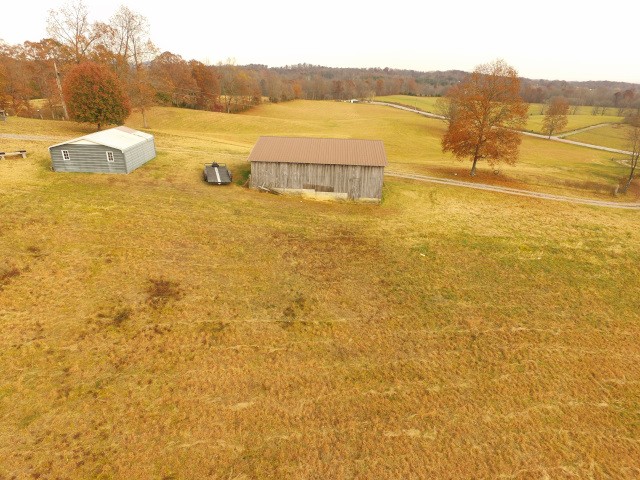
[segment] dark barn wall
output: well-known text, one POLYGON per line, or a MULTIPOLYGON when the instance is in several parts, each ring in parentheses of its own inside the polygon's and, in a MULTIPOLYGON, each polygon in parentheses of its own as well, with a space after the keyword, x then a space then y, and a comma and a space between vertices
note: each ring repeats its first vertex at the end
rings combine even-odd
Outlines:
POLYGON ((271 188, 296 189, 313 189, 317 191, 326 192, 346 193, 350 199, 369 198, 381 199, 384 167, 316 164, 303 164, 275 162, 261 162, 253 161, 251 165, 251 187, 256 188, 261 186, 271 188))

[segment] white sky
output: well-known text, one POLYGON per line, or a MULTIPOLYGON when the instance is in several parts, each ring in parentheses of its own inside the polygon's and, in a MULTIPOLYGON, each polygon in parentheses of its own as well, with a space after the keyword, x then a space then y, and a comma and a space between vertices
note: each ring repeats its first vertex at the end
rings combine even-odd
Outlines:
MULTIPOLYGON (((470 71, 477 65, 501 58, 517 69, 521 76, 535 79, 588 80, 607 80, 640 83, 640 74, 638 22, 640 5, 636 0, 612 0, 592 6, 591 2, 570 0, 538 0, 531 2, 500 0, 413 0, 402 2, 367 2, 356 0, 321 0, 317 2, 301 2, 290 0, 211 2, 191 0, 164 2, 145 0, 121 2, 149 19, 151 38, 160 49, 212 64, 232 58, 240 65, 252 63, 280 66, 304 63, 337 67, 375 67, 406 68, 424 71, 456 69, 470 71)), ((5 2, 0 10, 0 38, 11 44, 40 40, 46 36, 47 10, 60 8, 65 1, 19 0, 5 2)), ((84 0, 93 20, 107 21, 121 3, 101 0, 84 0)))

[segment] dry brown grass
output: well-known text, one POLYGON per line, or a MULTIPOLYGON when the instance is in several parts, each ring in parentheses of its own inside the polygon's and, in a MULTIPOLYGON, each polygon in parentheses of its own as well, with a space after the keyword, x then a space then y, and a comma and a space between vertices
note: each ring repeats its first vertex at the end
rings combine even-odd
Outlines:
POLYGON ((212 187, 201 182, 200 165, 216 155, 226 156, 234 169, 240 169, 244 142, 240 133, 235 145, 217 143, 214 129, 181 145, 179 133, 157 132, 159 157, 128 176, 56 174, 47 170, 46 151, 41 146, 28 158, 0 164, 0 275, 6 275, 0 294, 0 478, 285 478, 290 479, 367 478, 638 478, 640 474, 640 360, 638 296, 640 289, 640 233, 637 214, 387 179, 382 206, 314 202, 253 192, 239 187, 212 187))

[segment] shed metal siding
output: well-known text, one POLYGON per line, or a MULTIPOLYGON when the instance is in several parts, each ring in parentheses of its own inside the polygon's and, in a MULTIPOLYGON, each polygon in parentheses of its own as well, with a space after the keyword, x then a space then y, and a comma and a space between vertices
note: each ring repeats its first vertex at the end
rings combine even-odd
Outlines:
POLYGON ((256 188, 261 187, 291 189, 302 189, 309 188, 319 191, 332 191, 338 193, 346 193, 351 199, 368 198, 381 198, 383 181, 384 167, 380 166, 348 165, 335 165, 271 162, 258 161, 251 163, 251 187, 256 188))
POLYGON ((94 133, 49 147, 53 169, 62 172, 118 173, 129 173, 155 157, 156 153, 153 135, 123 127, 117 127, 112 129, 94 133), (106 152, 113 152, 115 162, 107 162, 106 152), (63 149, 70 152, 70 160, 64 160, 62 154, 63 149))
POLYGON ((148 161, 156 157, 156 153, 154 139, 151 138, 129 150, 128 149, 125 153, 127 172, 128 173, 136 169, 148 161))
POLYGON ((115 149, 99 145, 81 145, 67 144, 49 148, 52 160, 53 170, 61 172, 127 173, 125 157, 122 151, 115 149), (107 162, 106 151, 113 151, 114 158, 114 162, 107 162), (64 160, 62 154, 62 150, 69 150, 70 160, 64 160))

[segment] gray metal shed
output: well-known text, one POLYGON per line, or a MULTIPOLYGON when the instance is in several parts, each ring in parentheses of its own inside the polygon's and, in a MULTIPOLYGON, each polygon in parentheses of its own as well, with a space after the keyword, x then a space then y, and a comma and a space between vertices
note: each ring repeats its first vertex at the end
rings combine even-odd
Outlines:
POLYGON ((383 142, 378 140, 315 138, 295 137, 260 137, 248 159, 251 163, 251 187, 256 188, 262 187, 276 190, 305 193, 312 192, 317 196, 328 196, 338 198, 380 201, 382 195, 383 175, 387 160, 383 142))
POLYGON ((72 172, 117 173, 129 173, 155 157, 156 153, 153 135, 121 126, 110 129, 93 133, 49 147, 53 167, 53 171, 72 172))

